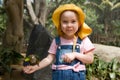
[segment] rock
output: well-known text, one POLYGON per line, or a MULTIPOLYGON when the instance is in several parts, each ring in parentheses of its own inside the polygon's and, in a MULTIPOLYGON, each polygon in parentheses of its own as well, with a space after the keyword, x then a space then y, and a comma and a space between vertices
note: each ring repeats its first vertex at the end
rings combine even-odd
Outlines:
POLYGON ((108 62, 115 58, 117 58, 120 62, 120 47, 111 46, 99 44, 94 44, 95 48, 96 48, 94 52, 94 54, 96 54, 99 58, 104 60, 108 62))

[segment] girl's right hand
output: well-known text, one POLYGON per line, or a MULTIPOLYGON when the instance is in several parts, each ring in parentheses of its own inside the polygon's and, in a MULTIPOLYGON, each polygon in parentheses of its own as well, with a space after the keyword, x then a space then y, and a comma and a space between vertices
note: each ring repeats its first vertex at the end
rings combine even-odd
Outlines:
POLYGON ((67 53, 66 55, 65 53, 62 57, 65 62, 70 63, 75 59, 75 53, 67 53))
POLYGON ((37 65, 33 65, 35 66, 27 66, 23 68, 23 71, 28 74, 30 74, 38 70, 39 66, 37 65))

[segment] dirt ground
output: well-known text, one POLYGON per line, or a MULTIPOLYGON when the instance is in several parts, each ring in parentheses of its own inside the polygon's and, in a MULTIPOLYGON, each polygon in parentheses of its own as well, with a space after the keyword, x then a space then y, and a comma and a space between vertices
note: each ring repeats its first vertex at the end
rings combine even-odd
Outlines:
POLYGON ((21 73, 22 69, 22 66, 20 65, 14 65, 14 69, 11 75, 11 79, 10 78, 10 74, 6 72, 7 73, 3 73, 5 74, 0 76, 0 80, 21 80, 25 80, 22 75, 21 73))
MULTIPOLYGON (((23 66, 21 65, 12 65, 13 70, 14 69, 11 75, 11 79, 10 76, 10 74, 6 73, 3 74, 5 75, 0 75, 0 80, 25 80, 25 78, 24 78, 22 70, 23 66)), ((36 79, 45 80, 51 80, 51 70, 49 65, 48 67, 47 67, 43 69, 39 72, 36 72, 35 76, 36 75, 39 77, 36 79)))

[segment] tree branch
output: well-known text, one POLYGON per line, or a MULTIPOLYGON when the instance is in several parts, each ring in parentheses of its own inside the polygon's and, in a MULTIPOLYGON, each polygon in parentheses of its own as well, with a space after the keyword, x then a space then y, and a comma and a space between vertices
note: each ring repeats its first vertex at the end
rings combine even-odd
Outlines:
POLYGON ((38 19, 35 14, 31 3, 31 0, 26 0, 26 4, 28 4, 26 6, 30 15, 32 20, 34 24, 39 24, 38 19))

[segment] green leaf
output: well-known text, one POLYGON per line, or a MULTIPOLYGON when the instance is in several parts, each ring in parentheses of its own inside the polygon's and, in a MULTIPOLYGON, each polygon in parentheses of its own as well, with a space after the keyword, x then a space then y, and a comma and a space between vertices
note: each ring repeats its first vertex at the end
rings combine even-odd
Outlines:
POLYGON ((113 72, 114 73, 109 73, 109 75, 111 79, 115 79, 116 78, 116 74, 113 72))

